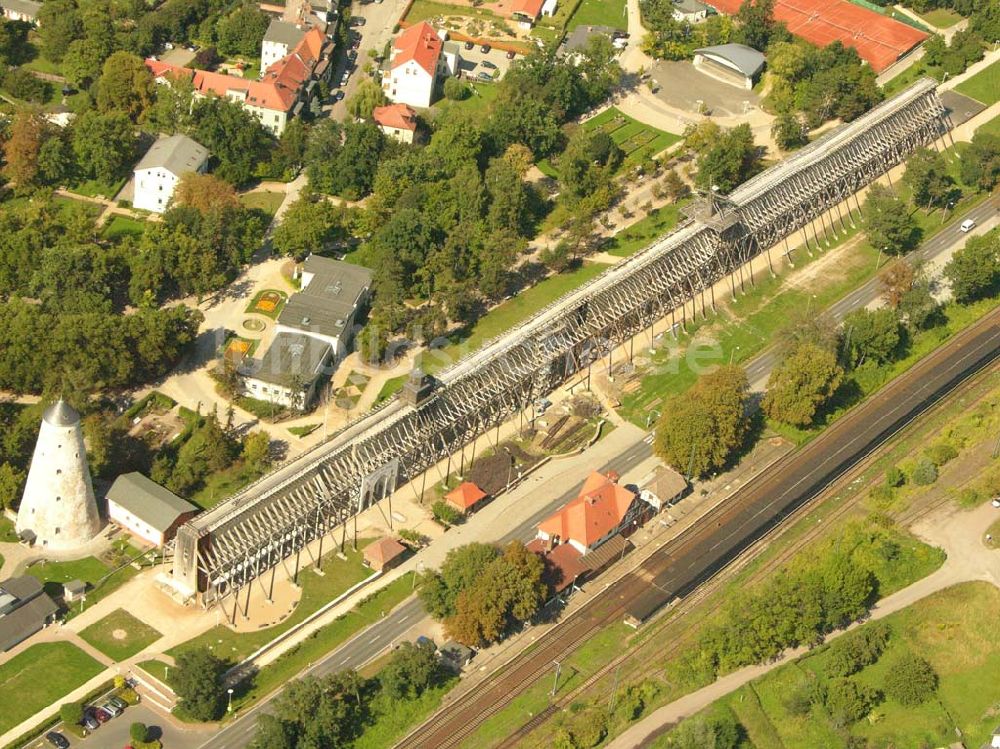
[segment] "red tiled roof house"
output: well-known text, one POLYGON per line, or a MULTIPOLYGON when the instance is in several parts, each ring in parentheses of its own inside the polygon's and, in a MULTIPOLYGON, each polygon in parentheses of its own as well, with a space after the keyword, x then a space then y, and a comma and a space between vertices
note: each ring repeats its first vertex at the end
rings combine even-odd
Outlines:
POLYGON ((413 143, 417 127, 416 111, 408 105, 399 103, 376 107, 373 111, 373 119, 383 133, 388 136, 405 143, 413 143))
POLYGON ((606 541, 620 533, 628 535, 641 520, 653 510, 638 494, 618 484, 618 475, 594 472, 586 480, 578 496, 554 514, 539 524, 537 536, 551 548, 569 542, 581 555, 593 550, 606 541))
POLYGON ((461 512, 468 514, 474 512, 484 504, 489 496, 476 484, 472 482, 464 482, 448 493, 445 498, 450 505, 461 512))
POLYGON ((393 568, 402 562, 408 549, 393 538, 383 537, 365 547, 363 552, 364 564, 377 571, 383 571, 393 568))
POLYGON ((455 75, 458 69, 460 58, 457 45, 444 40, 445 32, 439 34, 428 22, 420 22, 406 29, 394 40, 388 70, 383 73, 383 90, 392 102, 423 108, 429 107, 433 99, 437 82, 448 75, 455 75))

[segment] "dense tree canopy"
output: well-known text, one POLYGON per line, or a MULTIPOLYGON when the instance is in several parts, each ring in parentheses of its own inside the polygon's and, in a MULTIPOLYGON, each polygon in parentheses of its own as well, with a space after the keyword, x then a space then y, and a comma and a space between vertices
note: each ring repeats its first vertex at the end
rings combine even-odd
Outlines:
POLYGON ((886 673, 885 682, 885 689, 887 696, 903 705, 912 707, 924 703, 932 697, 937 688, 938 678, 931 665, 927 660, 911 652, 907 651, 894 659, 886 673))
POLYGON ((196 720, 205 721, 219 718, 223 708, 223 698, 222 677, 227 664, 206 648, 183 649, 177 656, 171 685, 179 698, 185 712, 196 720))
POLYGON ((703 476, 724 466, 744 443, 749 425, 746 409, 746 400, 749 387, 744 369, 734 366, 720 368, 700 378, 693 388, 682 396, 676 396, 664 405, 656 429, 654 447, 656 454, 680 472, 694 476, 703 476))
POLYGON ((893 359, 901 343, 901 332, 899 320, 895 310, 887 308, 872 310, 862 308, 849 313, 844 320, 845 335, 844 333, 845 360, 850 368, 854 368, 868 361, 877 364, 883 364, 893 359))
POLYGON ((812 424, 819 409, 830 400, 843 378, 843 371, 837 361, 836 354, 813 343, 803 343, 788 353, 772 371, 768 380, 767 392, 762 404, 765 413, 771 418, 790 425, 804 427, 812 424))
POLYGON ((903 254, 914 248, 920 240, 920 231, 910 215, 910 209, 906 203, 898 199, 888 187, 875 183, 869 189, 863 208, 866 234, 872 246, 888 254, 895 255, 903 254))
POLYGON ((1000 288, 1000 231, 995 229, 986 235, 969 238, 964 247, 956 251, 944 270, 945 277, 949 280, 954 298, 960 303, 968 303, 996 293, 1000 288))

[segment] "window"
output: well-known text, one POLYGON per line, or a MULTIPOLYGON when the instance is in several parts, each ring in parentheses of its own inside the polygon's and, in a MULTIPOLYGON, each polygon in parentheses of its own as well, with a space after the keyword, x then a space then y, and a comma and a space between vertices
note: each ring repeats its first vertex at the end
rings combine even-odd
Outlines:
POLYGON ((61 501, 61 496, 56 496, 55 501, 57 502, 61 501))
POLYGON ((62 473, 62 469, 56 469, 56 474, 59 475, 62 473))
POLYGON ((58 535, 60 532, 60 528, 58 527, 57 526, 54 530, 55 535, 58 535))

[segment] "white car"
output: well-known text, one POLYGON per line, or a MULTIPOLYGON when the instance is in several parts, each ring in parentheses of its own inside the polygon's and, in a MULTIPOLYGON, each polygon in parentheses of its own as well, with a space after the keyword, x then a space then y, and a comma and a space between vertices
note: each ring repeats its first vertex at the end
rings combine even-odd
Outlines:
POLYGON ((991 503, 994 508, 996 508, 1000 509, 1000 497, 995 497, 992 501, 991 503))
POLYGON ((961 232, 966 233, 972 230, 977 225, 974 219, 966 219, 959 227, 961 232))

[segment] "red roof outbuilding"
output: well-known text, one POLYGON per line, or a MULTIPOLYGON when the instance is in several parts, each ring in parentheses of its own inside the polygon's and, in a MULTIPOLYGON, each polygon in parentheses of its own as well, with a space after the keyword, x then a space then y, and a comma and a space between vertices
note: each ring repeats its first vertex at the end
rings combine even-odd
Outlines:
POLYGON ((406 104, 399 103, 376 107, 373 111, 373 119, 380 126, 403 130, 415 131, 417 127, 416 110, 406 104))
POLYGON ((433 27, 426 22, 420 22, 406 29, 393 41, 396 52, 391 61, 391 67, 396 68, 412 59, 431 76, 435 75, 438 63, 443 47, 443 42, 433 27))
POLYGON ((447 502, 463 512, 467 511, 488 496, 478 485, 472 482, 464 482, 448 493, 445 498, 447 502))
POLYGON ((530 18, 536 21, 540 16, 544 0, 514 0, 511 10, 511 15, 516 14, 530 18))

